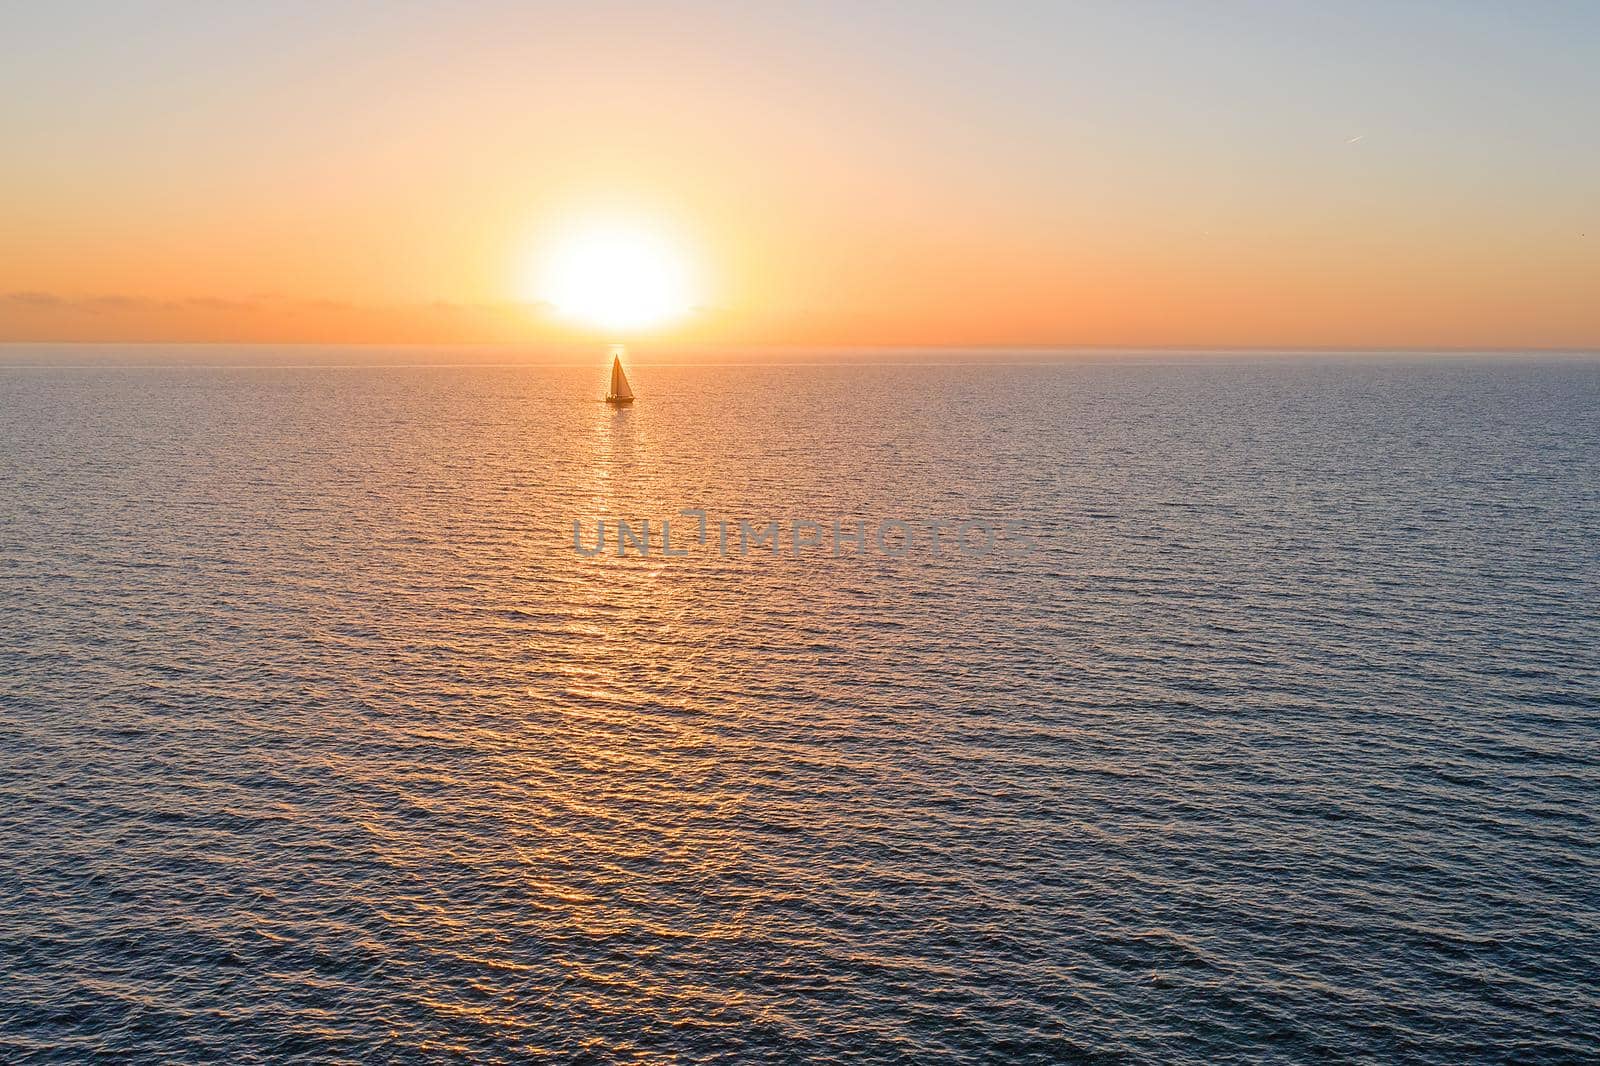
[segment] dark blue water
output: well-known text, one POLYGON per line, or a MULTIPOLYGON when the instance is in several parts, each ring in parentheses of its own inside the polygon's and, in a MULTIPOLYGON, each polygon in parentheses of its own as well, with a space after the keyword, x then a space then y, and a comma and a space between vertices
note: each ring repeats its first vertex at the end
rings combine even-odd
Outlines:
POLYGON ((1256 362, 1155 365, 635 368, 632 411, 598 404, 605 369, 0 369, 0 1061, 232 1061, 1221 1062, 1569 1062, 1600 1057, 1600 851, 1600 366, 1593 362, 1256 362), (686 507, 730 520, 980 518, 1028 533, 1025 551, 829 552, 581 557, 571 523, 669 518, 686 507))

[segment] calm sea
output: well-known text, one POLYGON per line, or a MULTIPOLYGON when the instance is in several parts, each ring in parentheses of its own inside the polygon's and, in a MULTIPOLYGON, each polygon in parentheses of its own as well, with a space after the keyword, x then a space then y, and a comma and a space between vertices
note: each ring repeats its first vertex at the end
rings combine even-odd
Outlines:
POLYGON ((635 367, 632 410, 601 404, 606 368, 14 368, 0 370, 0 1052, 3 1061, 519 1061, 938 1062, 1575 1061, 1600 1055, 1600 363, 1239 358, 1140 364, 635 367), (792 520, 1005 522, 1027 540, 988 555, 913 542, 791 551, 792 520), (688 508, 708 514, 707 545, 681 515, 684 557, 576 553, 572 523, 658 522, 688 508), (718 521, 784 522, 779 553, 715 549, 718 521))

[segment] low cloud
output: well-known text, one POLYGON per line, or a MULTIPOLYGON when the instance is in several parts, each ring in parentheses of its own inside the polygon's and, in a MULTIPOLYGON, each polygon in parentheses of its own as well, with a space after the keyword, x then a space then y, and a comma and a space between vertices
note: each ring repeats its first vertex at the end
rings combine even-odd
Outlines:
POLYGON ((0 303, 15 309, 69 313, 78 312, 94 314, 184 309, 223 311, 253 310, 257 305, 254 301, 208 296, 199 296, 178 300, 163 300, 123 294, 106 294, 83 296, 70 296, 44 291, 26 290, 0 294, 0 303))
POLYGON ((162 298, 116 293, 92 295, 35 290, 0 291, 0 343, 34 341, 104 343, 181 342, 208 343, 295 343, 514 344, 581 339, 588 335, 562 321, 545 301, 480 302, 444 299, 388 304, 258 293, 235 297, 214 295, 162 298))
POLYGON ((257 305, 252 301, 202 296, 190 298, 184 301, 185 306, 205 310, 219 310, 232 311, 253 309, 257 305))
POLYGON ((3 300, 8 304, 24 307, 41 308, 57 307, 63 303, 62 298, 53 293, 34 291, 15 291, 4 294, 3 300))

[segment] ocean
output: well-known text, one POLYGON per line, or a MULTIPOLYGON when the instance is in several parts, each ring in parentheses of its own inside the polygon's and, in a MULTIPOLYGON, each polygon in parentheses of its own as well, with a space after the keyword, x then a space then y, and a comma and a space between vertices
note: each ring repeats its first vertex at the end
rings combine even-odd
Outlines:
POLYGON ((1600 363, 1583 359, 1249 355, 966 365, 928 362, 630 367, 637 404, 604 405, 605 366, 11 366, 0 371, 0 1055, 5 1062, 658 1062, 1571 1062, 1600 1056, 1600 363))

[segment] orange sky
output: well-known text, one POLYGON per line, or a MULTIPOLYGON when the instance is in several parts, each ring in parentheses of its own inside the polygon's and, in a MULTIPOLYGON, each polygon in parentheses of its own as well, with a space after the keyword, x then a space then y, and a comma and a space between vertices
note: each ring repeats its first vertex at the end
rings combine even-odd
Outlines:
POLYGON ((134 11, 99 10, 95 19, 16 8, 0 16, 0 134, 0 340, 541 343, 589 336, 539 303, 527 277, 544 244, 572 219, 627 219, 669 234, 700 280, 697 309, 654 339, 686 344, 1600 347, 1599 77, 1584 59, 1598 20, 1579 6, 1518 22, 1460 7, 1357 5, 1326 13, 1241 5, 1198 16, 1186 5, 930 5, 896 11, 824 4, 802 9, 703 2, 672 5, 328 7, 176 5, 158 26, 134 11))

